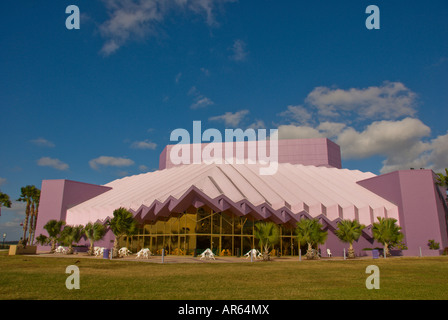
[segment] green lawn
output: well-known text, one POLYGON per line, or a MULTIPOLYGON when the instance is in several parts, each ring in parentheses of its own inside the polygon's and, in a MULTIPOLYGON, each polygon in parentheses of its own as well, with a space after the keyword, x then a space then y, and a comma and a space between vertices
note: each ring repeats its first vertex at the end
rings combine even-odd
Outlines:
POLYGON ((261 299, 265 300, 318 299, 448 299, 448 257, 371 259, 361 260, 282 261, 247 263, 201 263, 158 264, 143 262, 95 259, 57 258, 21 256, 8 256, 6 252, 0 252, 0 299, 108 299, 225 300, 261 299), (80 289, 68 290, 64 284, 69 274, 65 273, 66 267, 78 261, 77 265, 80 271, 80 289), (380 272, 380 289, 368 290, 365 285, 366 278, 370 275, 365 273, 367 265, 378 265, 380 272))

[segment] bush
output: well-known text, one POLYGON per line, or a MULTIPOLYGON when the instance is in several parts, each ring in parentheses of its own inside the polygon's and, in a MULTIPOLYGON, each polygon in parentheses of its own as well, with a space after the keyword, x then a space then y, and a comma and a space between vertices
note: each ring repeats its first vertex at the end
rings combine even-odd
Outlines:
POLYGON ((436 240, 428 240, 428 243, 429 249, 434 250, 438 250, 440 248, 440 244, 437 242, 434 241, 436 240))

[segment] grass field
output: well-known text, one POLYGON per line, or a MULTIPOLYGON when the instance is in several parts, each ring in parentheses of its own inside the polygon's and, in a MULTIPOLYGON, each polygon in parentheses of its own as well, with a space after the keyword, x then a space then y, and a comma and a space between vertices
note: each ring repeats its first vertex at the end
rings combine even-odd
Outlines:
POLYGON ((55 257, 23 256, 8 256, 6 252, 0 252, 0 299, 43 299, 47 300, 60 299, 81 299, 106 300, 110 299, 203 300, 268 300, 279 299, 283 300, 304 299, 372 299, 376 300, 391 299, 427 299, 431 300, 448 299, 448 256, 421 258, 359 259, 360 260, 281 261, 249 263, 189 263, 161 264, 142 262, 113 260, 55 257), (377 265, 380 271, 380 289, 367 290, 365 283, 367 278, 366 269, 367 265, 377 265), (65 272, 67 266, 76 264, 80 272, 80 289, 68 290, 65 285, 68 276, 65 272))

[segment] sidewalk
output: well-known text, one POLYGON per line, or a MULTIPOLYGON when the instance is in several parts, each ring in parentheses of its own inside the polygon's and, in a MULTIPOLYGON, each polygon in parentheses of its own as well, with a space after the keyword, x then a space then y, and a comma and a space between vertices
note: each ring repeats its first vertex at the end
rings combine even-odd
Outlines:
MULTIPOLYGON (((166 255, 164 259, 163 263, 173 264, 178 263, 251 263, 251 259, 246 257, 222 256, 216 256, 215 260, 211 259, 201 259, 200 257, 186 256, 166 255)), ((71 255, 63 254, 51 254, 48 252, 38 252, 35 257, 64 258, 76 258, 105 260, 109 260, 102 257, 90 256, 85 253, 76 253, 71 255)), ((137 262, 162 263, 162 256, 152 256, 148 259, 137 259, 135 254, 132 254, 126 257, 115 258, 111 261, 133 261, 137 262)), ((273 257, 271 262, 299 262, 299 256, 287 256, 285 257, 273 257)), ((330 258, 324 257, 320 259, 311 261, 338 261, 343 260, 343 257, 334 257, 330 258)), ((367 256, 365 257, 359 257, 354 260, 372 259, 372 257, 367 256)), ((263 262, 263 260, 254 258, 252 262, 263 262)), ((306 261, 308 260, 302 256, 302 261, 306 261)))

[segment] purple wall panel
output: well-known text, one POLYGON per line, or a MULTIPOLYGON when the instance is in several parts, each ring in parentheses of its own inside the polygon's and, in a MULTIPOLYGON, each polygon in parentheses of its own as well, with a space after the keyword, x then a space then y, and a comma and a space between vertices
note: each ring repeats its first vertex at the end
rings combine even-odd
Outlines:
POLYGON ((437 255, 438 251, 429 250, 428 244, 428 240, 432 239, 440 243, 441 249, 448 246, 447 230, 446 225, 447 208, 443 203, 443 198, 439 197, 437 190, 434 183, 434 173, 430 170, 401 170, 368 179, 358 182, 359 184, 376 193, 382 197, 398 205, 399 209, 399 223, 402 228, 405 235, 405 242, 408 248, 404 253, 406 255, 420 255, 420 249, 423 255, 437 255))
MULTIPOLYGON (((41 234, 48 235, 46 231, 43 227, 48 221, 53 219, 58 220, 65 220, 67 209, 71 207, 110 190, 110 188, 102 186, 67 180, 43 180, 41 188, 41 195, 39 207, 39 214, 36 226, 36 237, 41 234)), ((39 250, 44 249, 40 247, 39 250)))

